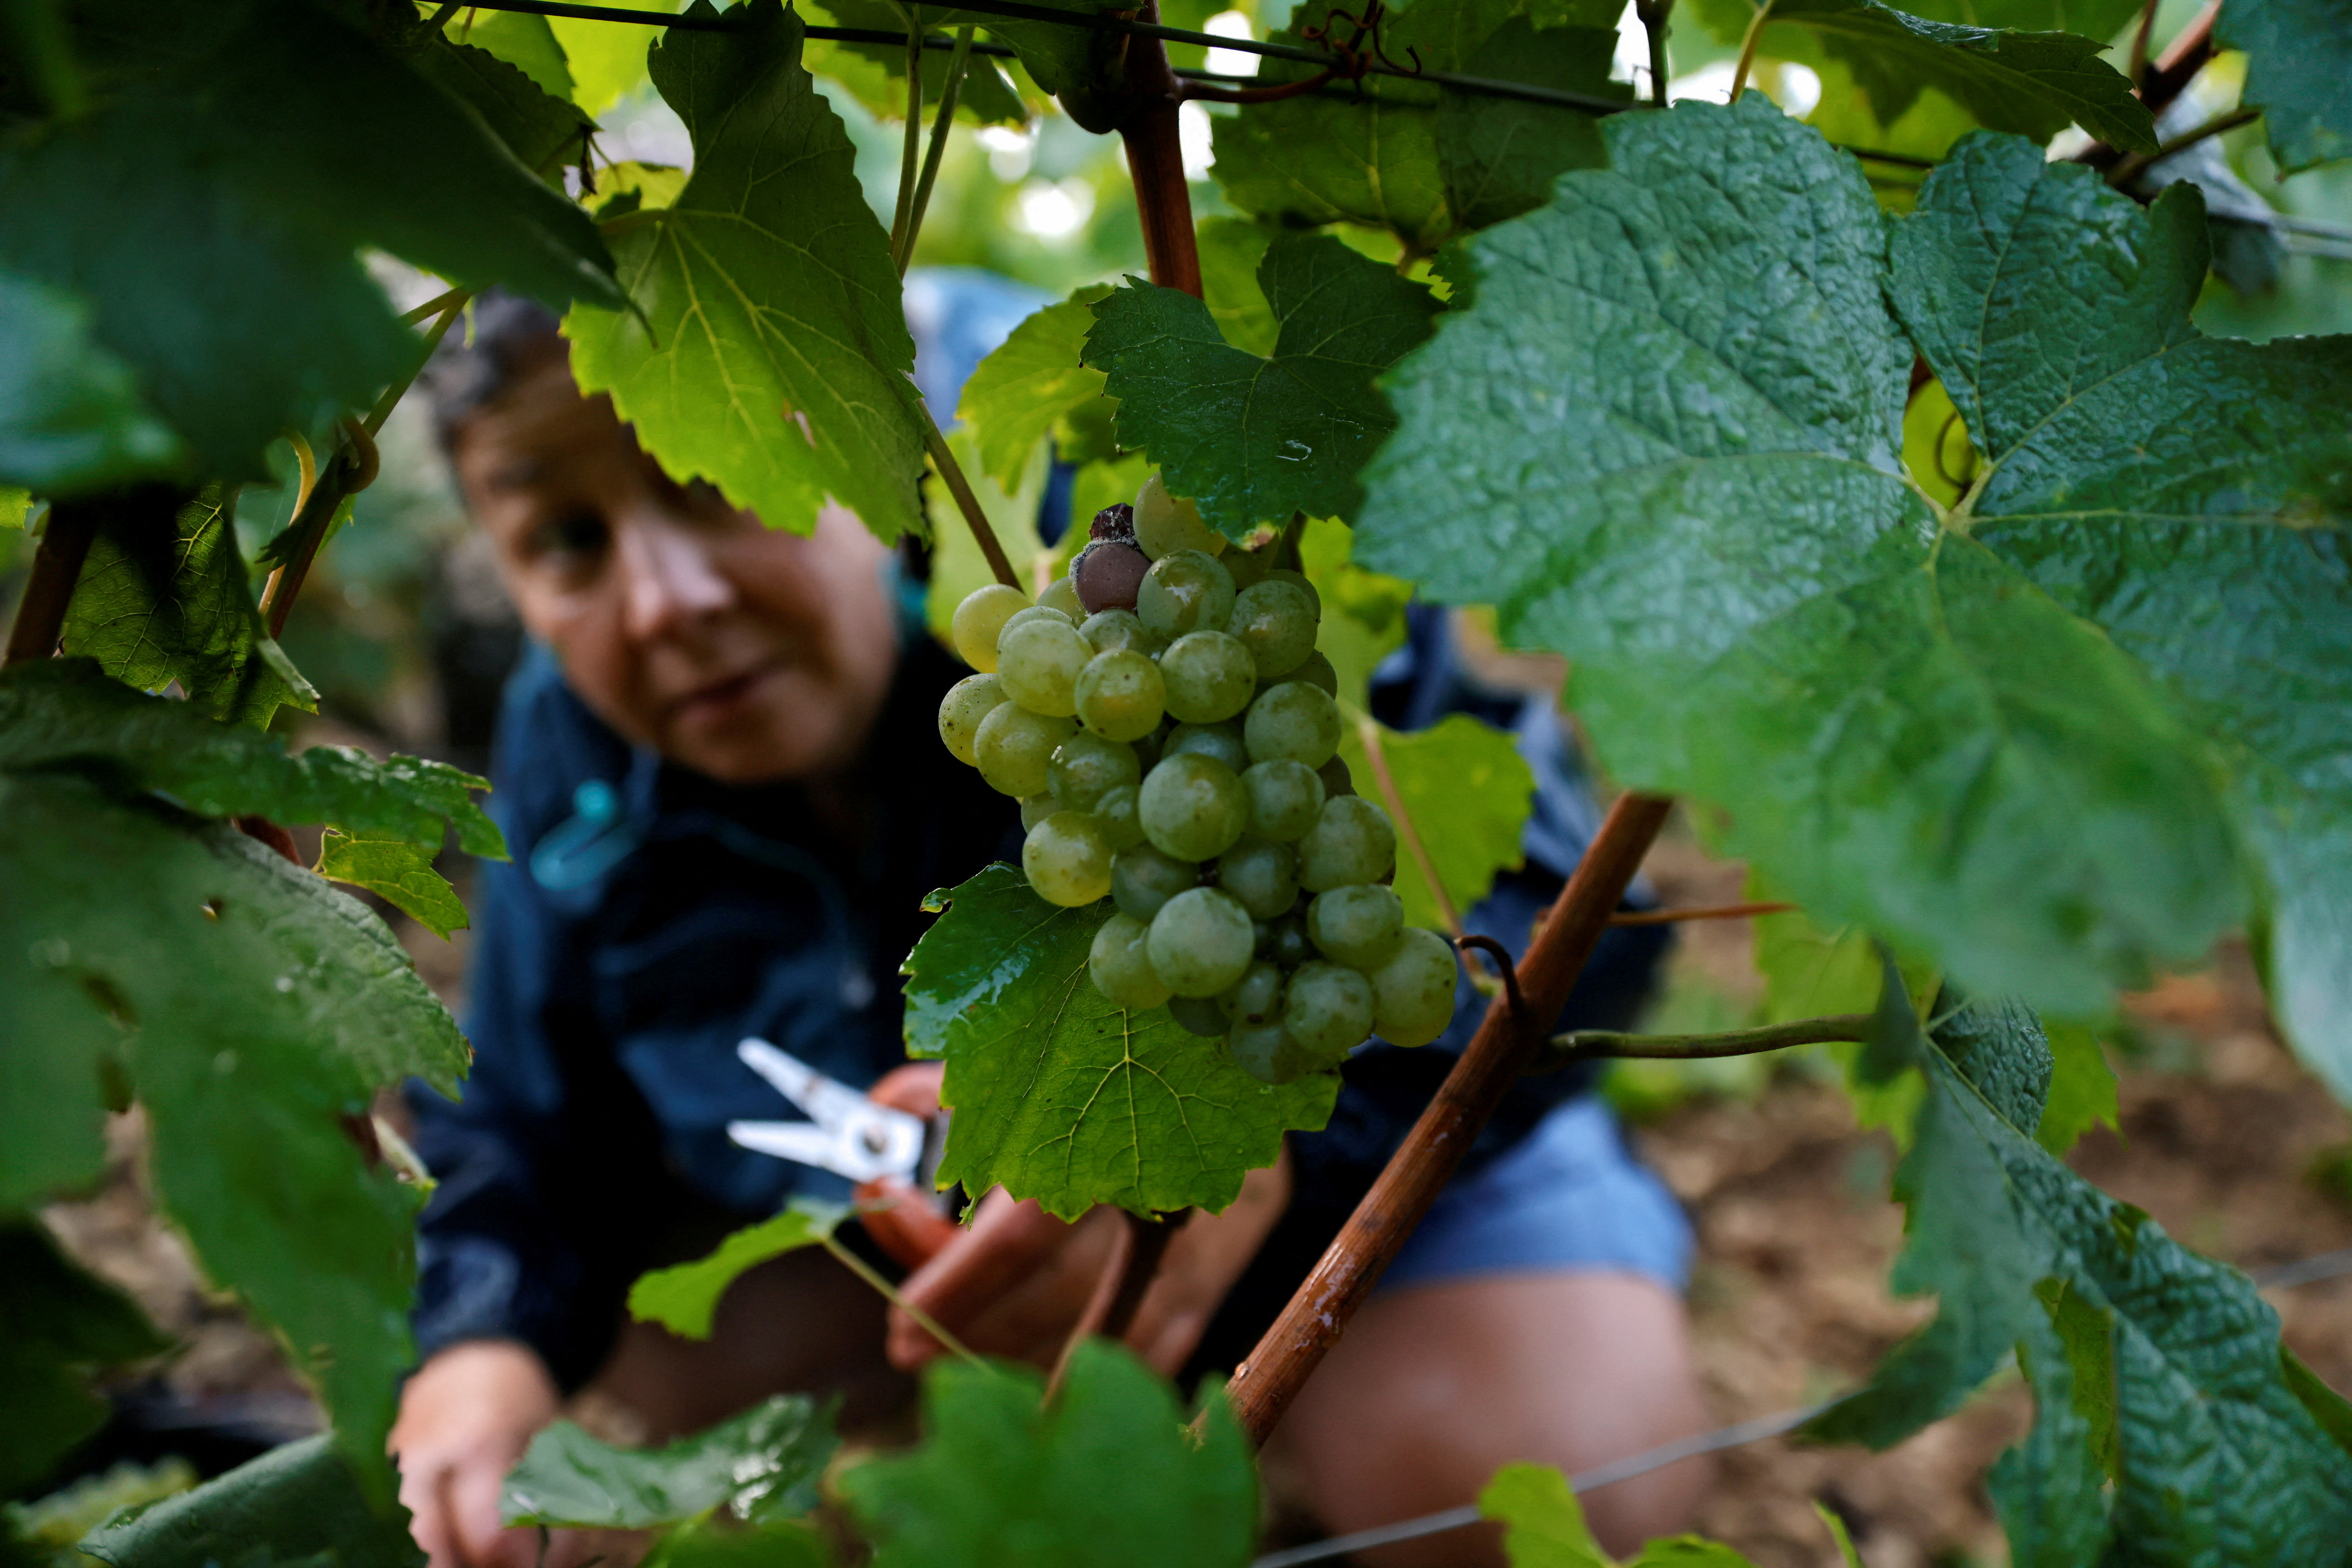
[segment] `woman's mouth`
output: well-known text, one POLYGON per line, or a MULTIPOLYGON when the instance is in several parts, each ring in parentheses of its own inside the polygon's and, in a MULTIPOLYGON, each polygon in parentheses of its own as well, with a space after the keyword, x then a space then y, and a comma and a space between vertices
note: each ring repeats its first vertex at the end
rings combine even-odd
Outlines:
POLYGON ((768 681, 782 670, 782 660, 766 660, 698 687, 672 702, 670 719, 674 724, 709 725, 724 723, 740 716, 753 704, 768 681))

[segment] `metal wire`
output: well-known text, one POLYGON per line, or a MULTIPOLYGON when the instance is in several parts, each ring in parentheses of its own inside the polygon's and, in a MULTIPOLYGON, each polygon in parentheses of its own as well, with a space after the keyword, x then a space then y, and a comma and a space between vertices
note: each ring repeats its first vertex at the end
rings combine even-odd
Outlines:
MULTIPOLYGON (((1780 1436, 1813 1419, 1837 1402, 1833 1400, 1743 1422, 1649 1449, 1570 1478, 1570 1489, 1580 1495, 1694 1457, 1721 1451, 1780 1436)), ((1473 1503, 1391 1524, 1265 1554, 1255 1560, 1250 1568, 1287 1568, 1467 1527, 1486 1517, 1473 1503)), ((2252 1282, 2263 1290, 2290 1289, 2352 1274, 2352 1247, 2249 1272, 2252 1282)))

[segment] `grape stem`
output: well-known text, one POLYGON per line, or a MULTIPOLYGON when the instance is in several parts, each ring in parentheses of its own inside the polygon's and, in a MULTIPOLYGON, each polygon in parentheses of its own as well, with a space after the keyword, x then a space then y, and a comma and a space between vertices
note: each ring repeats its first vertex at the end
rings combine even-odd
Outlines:
POLYGON ((918 397, 916 405, 922 417, 926 448, 999 583, 1021 590, 1023 586, 968 480, 926 404, 918 397))
MULTIPOLYGON (((1761 33, 1772 12, 1772 0, 1761 0, 1744 36, 1729 89, 1728 101, 1736 104, 1743 92, 1759 45, 1761 33)), ((1655 102, 1663 106, 1665 102, 1664 89, 1662 82, 1656 89, 1655 102)))
POLYGON ((900 174, 889 238, 890 255, 903 276, 902 246, 908 237, 917 183, 922 135, 922 52, 925 31, 919 22, 919 5, 908 5, 897 7, 908 26, 905 68, 908 80, 908 100, 905 113, 900 174))
POLYGON ((1122 1224, 1096 1289, 1060 1352, 1040 1402, 1051 1405, 1060 1391, 1077 1346, 1096 1335, 1116 1341, 1125 1337, 1174 1235, 1191 1217, 1193 1211, 1187 1209, 1170 1214, 1146 1216, 1121 1209, 1122 1224))
POLYGON ((1747 1029, 1711 1034, 1645 1035, 1593 1030, 1570 1032, 1555 1036, 1529 1071, 1543 1073, 1578 1061, 1608 1058, 1671 1059, 1707 1059, 1751 1055, 1805 1044, 1864 1041, 1874 1015, 1852 1014, 1816 1017, 1747 1029))
MULTIPOLYGON (((1353 721, 1384 805, 1432 897, 1448 936, 1460 947, 1465 931, 1458 912, 1440 879, 1433 862, 1401 796, 1387 761, 1379 722, 1349 703, 1346 708, 1353 721)), ((1472 969, 1474 981, 1484 978, 1475 965, 1472 969)), ((1494 993, 1484 985, 1480 988, 1490 995, 1494 993)))
POLYGON ((1476 950, 1487 953, 1499 970, 1503 992, 1513 1016, 1524 1018, 1525 1012, 1523 997, 1515 964, 1507 949, 1497 940, 1481 933, 1455 937, 1454 946, 1462 951, 1476 950))
POLYGON ((1525 991, 1522 1007, 1515 1011, 1507 996, 1491 1001, 1477 1033, 1340 1232, 1226 1387, 1240 1426, 1254 1444, 1262 1445, 1454 1173, 1477 1133, 1545 1043, 1540 1030, 1556 1018, 1672 807, 1668 798, 1630 792, 1619 797, 1528 947, 1516 973, 1525 991))
POLYGON ((916 184, 904 236, 897 256, 898 270, 902 279, 908 266, 940 169, 968 64, 974 29, 968 24, 958 30, 919 178, 916 184))
POLYGON ((6 644, 0 668, 53 656, 58 646, 68 607, 98 528, 102 501, 52 501, 6 644))
MULTIPOLYGON (((1667 107, 1668 67, 1666 45, 1668 19, 1673 7, 1673 0, 1636 0, 1635 12, 1646 33, 1651 75, 1651 101, 1655 107, 1667 107)), ((1731 97, 1735 102, 1738 94, 1738 80, 1744 78, 1747 59, 1752 53, 1752 42, 1743 55, 1740 79, 1735 79, 1731 97)), ((1769 11, 1769 0, 1766 0, 1761 11, 1769 11)), ((1755 26, 1760 27, 1761 12, 1755 26)))
MULTIPOLYGON (((1154 284, 1202 297, 1202 285, 1187 180, 1182 164, 1178 110, 1185 90, 1170 66, 1164 44, 1158 38, 1137 36, 1127 39, 1122 84, 1123 110, 1118 125, 1126 151, 1142 231, 1150 279, 1154 284)), ((1144 0, 1134 17, 1147 24, 1158 23, 1158 0, 1144 0)))
POLYGON ((996 1370, 930 1315, 914 1304, 867 1263, 829 1232, 821 1237, 821 1244, 833 1258, 890 1302, 906 1312, 921 1328, 948 1351, 969 1363, 992 1372, 996 1370))

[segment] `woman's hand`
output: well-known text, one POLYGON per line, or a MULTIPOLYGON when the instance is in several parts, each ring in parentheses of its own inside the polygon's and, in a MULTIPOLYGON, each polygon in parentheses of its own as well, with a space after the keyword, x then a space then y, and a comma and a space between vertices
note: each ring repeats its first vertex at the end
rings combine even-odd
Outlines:
POLYGON ((474 1341, 453 1345, 434 1355, 406 1384, 388 1447, 397 1458, 401 1473, 400 1500, 412 1510, 412 1533, 433 1568, 531 1568, 540 1554, 536 1530, 501 1528, 499 1505, 504 1480, 536 1433, 556 1416, 561 1395, 536 1352, 512 1341, 474 1341))
MULTIPOLYGON (((901 1294, 976 1352, 1051 1365, 1101 1282, 1126 1222, 1115 1208, 1097 1208, 1072 1225, 1056 1220, 1031 1202, 1015 1202, 1000 1189, 986 1196, 971 1226, 905 1282, 901 1294)), ((1286 1153, 1276 1166, 1251 1173, 1236 1203, 1218 1215, 1197 1215, 1173 1237, 1125 1340, 1157 1370, 1171 1375, 1190 1355, 1216 1310, 1288 1204, 1292 1183, 1286 1153)), ((903 1310, 893 1307, 887 1350, 893 1363, 910 1371, 943 1352, 943 1347, 903 1310)))

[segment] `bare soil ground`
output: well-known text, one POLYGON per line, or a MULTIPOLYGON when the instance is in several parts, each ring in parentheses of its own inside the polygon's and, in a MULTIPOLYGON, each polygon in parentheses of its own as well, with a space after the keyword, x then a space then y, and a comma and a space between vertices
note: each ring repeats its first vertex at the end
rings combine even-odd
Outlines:
MULTIPOLYGON (((1895 1155, 1883 1133, 1858 1131, 1843 1093, 1815 1076, 1784 1071, 1746 1097, 1695 1099, 1635 1130, 1639 1147, 1693 1213, 1702 1248, 1690 1303, 1711 1412, 1725 1425, 1810 1404, 1857 1385, 1885 1352, 1929 1314, 1926 1304, 1890 1299, 1885 1277, 1902 1239, 1902 1213, 1885 1194, 1895 1155)), ((2209 971, 2174 978, 2129 1001, 2120 1068, 2120 1127, 2088 1135, 2070 1158, 2085 1177, 2148 1212, 2188 1245, 2252 1268, 2352 1246, 2352 1209, 2324 1175, 2352 1144, 2352 1123, 2274 1038, 2244 955, 2230 950, 2209 971)), ((1748 1553, 1763 1568, 1830 1568, 1837 1558, 1811 1504, 1821 1499, 1848 1519, 1869 1568, 2000 1563, 2005 1557, 1980 1478, 2030 1420, 2030 1402, 2013 1378, 1993 1385, 1961 1413, 1883 1455, 1766 1441, 1727 1454, 1696 1526, 1748 1553)), ((148 1214, 136 1170, 141 1131, 135 1116, 118 1119, 115 1174, 93 1198, 48 1211, 68 1246, 130 1289, 186 1347, 163 1371, 172 1387, 196 1402, 240 1402, 299 1424, 305 1404, 270 1342, 199 1280, 181 1243, 148 1214)), ((2290 1344, 2336 1388, 2352 1390, 2352 1277, 2272 1292, 2290 1344)), ((1673 984, 1717 992, 1733 1007, 1753 990, 1745 921, 1687 928, 1673 984)), ((1739 898, 1740 872, 1675 839, 1659 847, 1648 873, 1671 904, 1726 903, 1739 898)), ((462 980, 463 940, 449 945, 399 921, 429 981, 453 1000, 462 980)))

